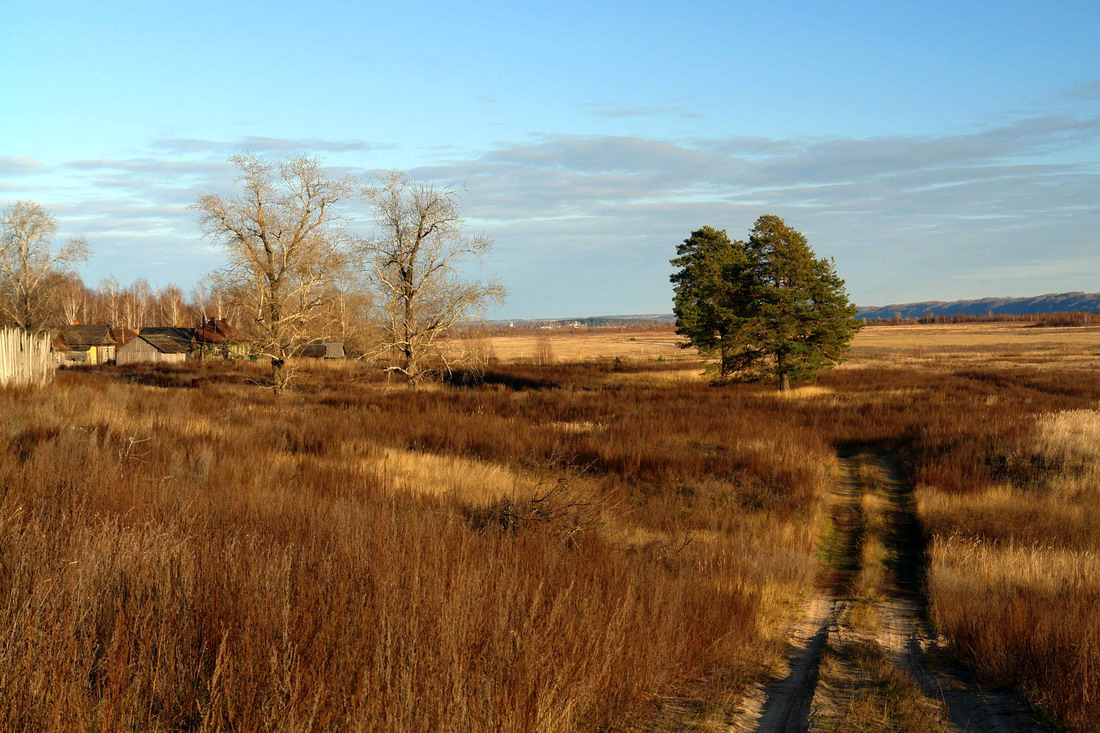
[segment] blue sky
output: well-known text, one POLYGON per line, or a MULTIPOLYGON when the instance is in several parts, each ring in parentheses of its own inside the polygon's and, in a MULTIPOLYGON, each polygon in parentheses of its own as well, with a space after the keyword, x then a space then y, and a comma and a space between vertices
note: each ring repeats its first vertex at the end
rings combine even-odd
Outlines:
MULTIPOLYGON (((245 149, 276 157, 316 153, 335 169, 367 177, 397 167, 414 177, 467 188, 462 205, 471 232, 489 234, 497 244, 483 271, 497 274, 512 293, 498 318, 670 311, 669 260, 677 242, 705 223, 743 237, 759 214, 774 212, 805 233, 819 255, 834 257, 855 302, 864 304, 1100 289, 1100 3, 1088 2, 734 2, 440 3, 124 2, 43 4, 13 0, 0 27, 0 203, 30 198, 57 215, 63 235, 85 235, 95 253, 81 273, 91 285, 107 275, 189 287, 223 259, 202 237, 189 206, 203 191, 231 191, 233 173, 224 158, 245 149)), ((361 203, 346 208, 352 229, 367 234, 371 225, 361 203)))

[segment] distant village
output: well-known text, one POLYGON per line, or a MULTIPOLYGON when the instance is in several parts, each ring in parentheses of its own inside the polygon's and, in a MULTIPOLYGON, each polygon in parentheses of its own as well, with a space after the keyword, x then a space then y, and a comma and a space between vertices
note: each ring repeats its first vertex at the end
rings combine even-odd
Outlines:
MULTIPOLYGON (((146 327, 136 330, 104 324, 74 324, 51 329, 51 351, 56 363, 61 366, 146 363, 168 363, 207 359, 256 359, 246 336, 225 319, 210 318, 197 327, 146 327)), ((303 344, 297 355, 308 358, 327 359, 344 359, 344 343, 317 340, 303 344)))

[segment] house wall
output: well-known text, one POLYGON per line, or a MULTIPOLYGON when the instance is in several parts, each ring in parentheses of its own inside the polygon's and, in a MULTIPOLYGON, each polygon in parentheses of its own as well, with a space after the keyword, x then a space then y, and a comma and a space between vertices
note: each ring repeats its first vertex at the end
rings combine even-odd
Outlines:
POLYGON ((89 351, 89 364, 105 364, 116 358, 116 347, 113 345, 93 346, 89 351))
POLYGON ((53 352, 56 362, 60 364, 83 364, 94 363, 90 361, 91 357, 90 353, 91 349, 87 351, 74 350, 57 351, 53 352))
POLYGON ((122 347, 118 348, 115 357, 117 364, 125 364, 142 362, 161 363, 173 363, 185 361, 187 355, 183 353, 167 354, 161 352, 142 338, 135 338, 122 347))

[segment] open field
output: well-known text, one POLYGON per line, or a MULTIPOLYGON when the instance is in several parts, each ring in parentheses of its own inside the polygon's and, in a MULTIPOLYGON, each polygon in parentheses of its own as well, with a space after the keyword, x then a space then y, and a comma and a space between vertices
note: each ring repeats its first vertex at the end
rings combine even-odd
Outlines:
POLYGON ((566 362, 620 358, 641 360, 662 358, 669 359, 696 359, 693 352, 678 348, 683 339, 676 335, 673 326, 664 327, 564 329, 541 331, 523 330, 516 334, 494 335, 486 338, 488 354, 503 362, 536 361, 548 346, 551 360, 566 362))
MULTIPOLYGON (((852 351, 856 358, 846 364, 844 368, 859 368, 881 363, 928 368, 948 368, 968 362, 986 365, 1017 365, 1091 368, 1100 364, 1100 327, 1038 327, 1030 323, 977 323, 968 324, 867 326, 856 336, 852 351)), ((682 341, 671 326, 608 329, 558 329, 543 331, 522 330, 514 334, 496 334, 478 339, 480 349, 470 349, 467 342, 461 342, 465 349, 478 351, 503 363, 575 362, 620 359, 632 361, 672 361, 691 362, 696 359, 694 352, 678 347, 682 341)))
POLYGON ((782 396, 763 384, 713 388, 698 377, 703 366, 666 331, 634 334, 552 333, 550 364, 523 357, 527 335, 493 337, 495 364, 483 382, 460 380, 414 392, 368 376, 355 364, 304 364, 301 387, 278 398, 252 384, 263 366, 245 363, 65 370, 49 388, 0 390, 0 730, 582 731, 754 730, 769 719, 818 721, 822 730, 960 729, 927 685, 946 675, 984 700, 983 685, 1009 691, 1022 714, 1084 732, 1100 714, 1100 623, 1097 619, 1100 491, 1100 371, 1080 368, 1100 350, 1100 337, 1091 329, 1029 329, 984 325, 867 328, 847 366, 782 396), (843 632, 826 632, 813 655, 797 656, 806 603, 843 632), (774 692, 794 673, 803 696, 788 704, 774 692), (912 638, 929 649, 929 658, 903 651, 912 638), (651 354, 613 353, 645 343, 651 354))
POLYGON ((877 360, 927 367, 949 367, 968 362, 983 366, 1010 365, 1069 368, 1091 368, 1100 364, 1100 327, 1040 327, 1023 323, 982 323, 978 324, 897 326, 874 326, 863 329, 853 342, 853 352, 858 358, 849 366, 861 366, 877 360))

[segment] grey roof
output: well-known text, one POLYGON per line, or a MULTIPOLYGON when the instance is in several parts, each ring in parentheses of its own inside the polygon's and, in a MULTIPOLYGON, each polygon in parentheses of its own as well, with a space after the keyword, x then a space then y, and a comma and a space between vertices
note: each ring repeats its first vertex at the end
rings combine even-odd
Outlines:
MULTIPOLYGON (((196 328, 172 327, 147 327, 141 329, 140 333, 141 337, 150 336, 166 337, 171 339, 181 346, 183 351, 189 351, 195 340, 196 332, 196 328)), ((166 353, 180 353, 178 352, 163 352, 166 353)))
POLYGON ((103 346, 114 345, 117 341, 110 335, 110 327, 105 324, 100 325, 75 325, 58 327, 57 331, 64 343, 72 350, 86 350, 94 346, 103 346))
POLYGON ((316 341, 307 344, 302 348, 301 355, 305 357, 338 359, 345 357, 344 346, 342 342, 336 342, 316 341))
POLYGON ((148 343, 162 353, 168 354, 185 353, 189 350, 187 346, 179 342, 170 336, 161 334, 147 334, 143 332, 137 337, 148 343))

